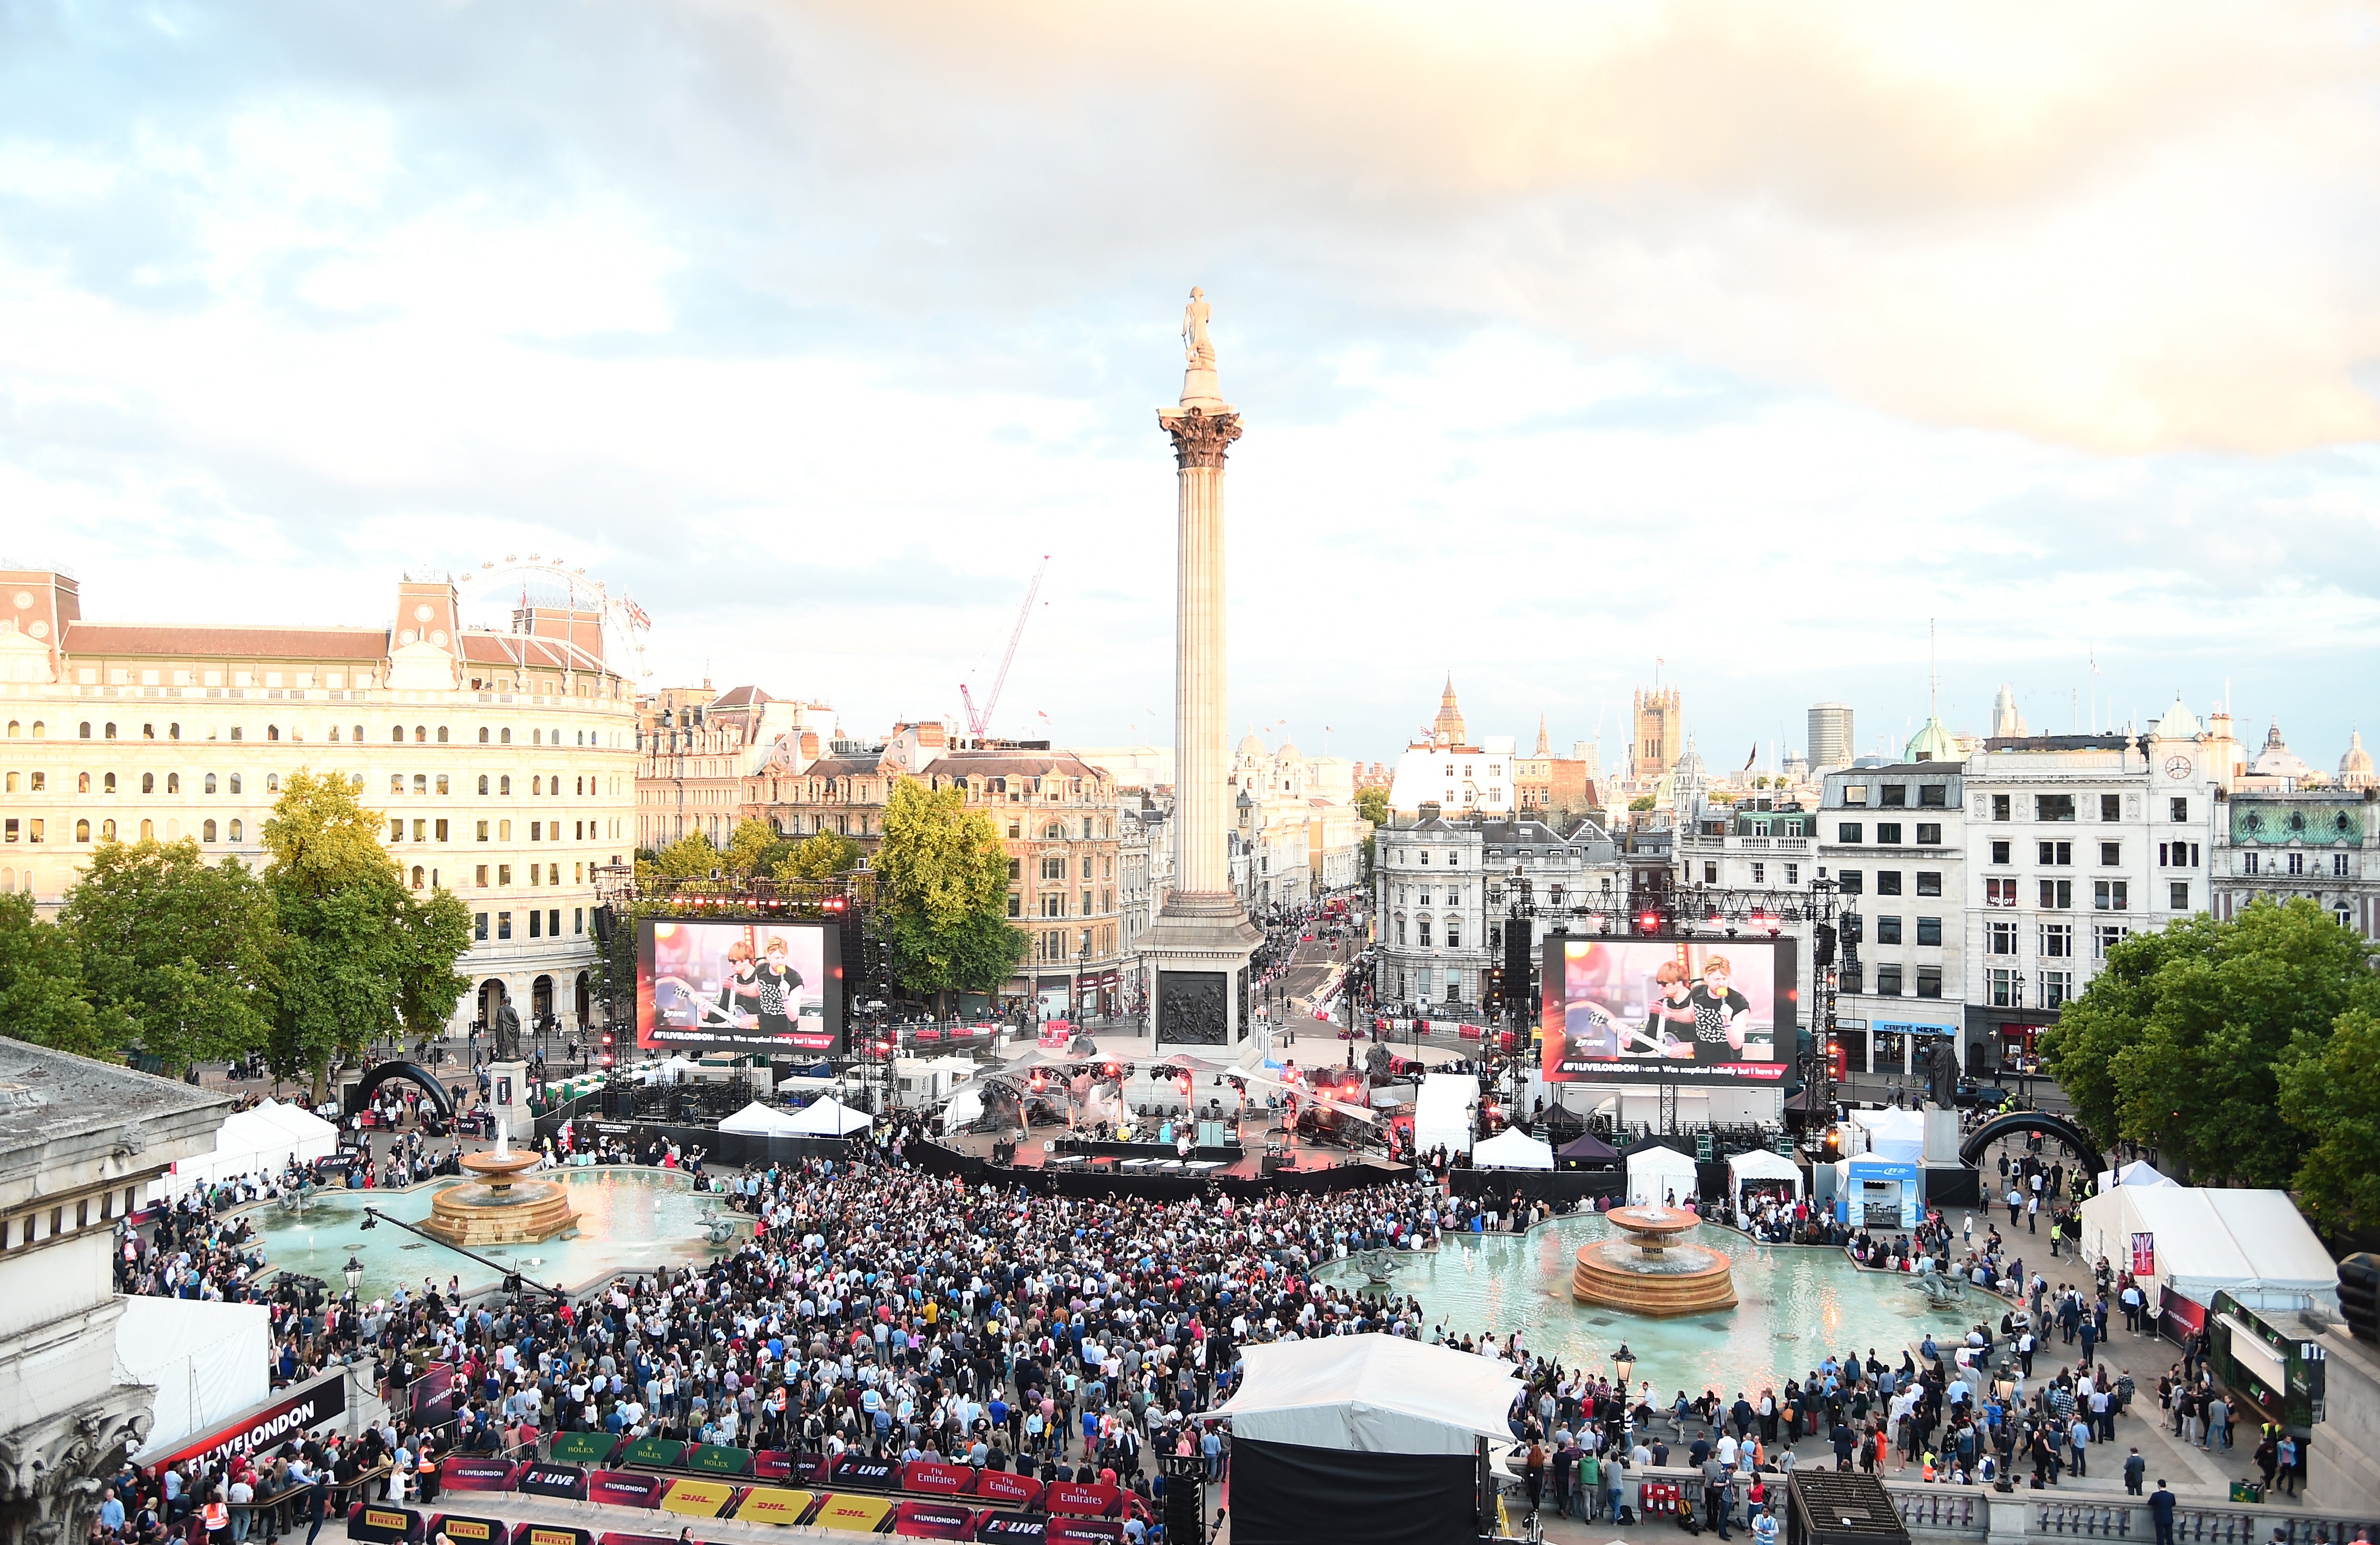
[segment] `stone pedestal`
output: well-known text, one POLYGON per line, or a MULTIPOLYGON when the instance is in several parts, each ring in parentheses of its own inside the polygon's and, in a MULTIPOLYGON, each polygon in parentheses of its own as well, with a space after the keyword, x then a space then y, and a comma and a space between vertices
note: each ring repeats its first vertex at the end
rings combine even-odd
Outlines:
POLYGON ((1223 481, 1227 449, 1243 433, 1239 415, 1221 396, 1210 350, 1199 350, 1188 362, 1181 403, 1157 411, 1177 456, 1177 578, 1175 889, 1161 907, 1143 944, 1155 1047, 1213 1053, 1237 1048, 1247 1034, 1252 987, 1248 962, 1261 938, 1232 887, 1226 842, 1230 822, 1223 481))
POLYGON ((1962 1138, 1960 1115, 1957 1111, 1930 1105, 1922 1108, 1925 1118, 1923 1161, 1928 1166, 1957 1166, 1961 1164, 1960 1150, 1962 1138))
POLYGON ((490 1064, 490 1091, 488 1108, 492 1117, 517 1143, 528 1143, 534 1136, 534 1119, 527 1101, 530 1089, 528 1064, 521 1060, 490 1064))

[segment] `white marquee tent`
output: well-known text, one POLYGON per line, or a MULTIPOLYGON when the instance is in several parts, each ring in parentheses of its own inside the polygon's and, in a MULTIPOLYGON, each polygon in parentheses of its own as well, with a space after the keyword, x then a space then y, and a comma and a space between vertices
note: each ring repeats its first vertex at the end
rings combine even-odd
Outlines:
POLYGON ((793 1115, 790 1131, 796 1135, 819 1137, 844 1137, 872 1125, 874 1117, 845 1105, 830 1095, 813 1102, 793 1115))
POLYGON ((1515 1128, 1508 1128, 1496 1137, 1477 1144, 1473 1150, 1473 1162, 1475 1168, 1551 1171, 1554 1167, 1553 1153, 1549 1144, 1515 1128))
MULTIPOLYGON (((1925 1117, 1921 1111, 1888 1109, 1851 1111, 1847 1121, 1860 1130, 1864 1141, 1864 1150, 1887 1159, 1918 1162, 1924 1158, 1925 1117)), ((1849 1151, 1855 1153, 1864 1150, 1854 1148, 1849 1151)))
POLYGON ((719 1129, 723 1133, 760 1136, 794 1136, 802 1134, 803 1129, 795 1125, 795 1117, 791 1113, 755 1101, 721 1122, 719 1129))
POLYGON ((2127 1183, 2086 1198, 2082 1207, 2083 1259, 2105 1259, 2119 1268, 2131 1262, 2133 1235, 2150 1235, 2155 1266, 2150 1298, 2165 1286, 2203 1306, 2224 1291, 2252 1309, 2278 1311, 2316 1306, 2337 1312, 2338 1278, 2335 1263, 2285 1193, 2279 1190, 2211 1189, 2127 1183))
POLYGON ((1470 1075, 1430 1074, 1426 1077, 1415 1102, 1415 1144, 1416 1152, 1427 1152, 1442 1145, 1449 1153, 1468 1152, 1473 1143, 1471 1111, 1478 1100, 1478 1081, 1470 1075))
POLYGON ((1472 1454, 1479 1435, 1509 1442, 1512 1401, 1523 1392, 1510 1363, 1386 1334, 1368 1333, 1243 1346, 1244 1376, 1230 1400, 1208 1417, 1231 1418, 1233 1438, 1370 1453, 1472 1454))
POLYGON ((1696 1193, 1699 1174, 1694 1161, 1678 1150, 1656 1145, 1631 1153, 1626 1159, 1628 1201, 1639 1205, 1661 1202, 1672 1191, 1681 1202, 1696 1193))
POLYGON ((268 1371, 273 1337, 266 1306, 134 1296, 119 1299, 125 1311, 115 1332, 115 1377, 118 1383, 152 1384, 156 1390, 154 1415, 144 1452, 162 1453, 264 1402, 268 1396, 268 1371))
POLYGON ((1730 1156, 1727 1161, 1731 1189, 1739 1194, 1747 1183, 1786 1181, 1791 1184, 1793 1195, 1798 1198, 1804 1193, 1804 1182, 1800 1167, 1791 1161, 1767 1150, 1756 1150, 1730 1156))
POLYGON ((178 1196, 200 1185, 246 1174, 276 1174, 292 1162, 304 1163, 330 1156, 337 1148, 337 1128, 334 1124, 298 1106, 267 1100, 227 1119, 218 1130, 216 1147, 211 1153, 176 1162, 166 1182, 169 1193, 178 1196))
POLYGON ((2136 1160, 2114 1171, 2101 1172, 2098 1177, 2099 1188, 2103 1190, 2118 1186, 2173 1186, 2176 1183, 2146 1161, 2136 1160))

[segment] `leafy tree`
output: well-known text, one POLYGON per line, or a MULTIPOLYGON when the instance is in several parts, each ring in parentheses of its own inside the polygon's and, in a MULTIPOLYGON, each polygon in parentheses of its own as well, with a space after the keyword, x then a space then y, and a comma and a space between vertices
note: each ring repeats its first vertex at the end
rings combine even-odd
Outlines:
POLYGON ((2380 1013, 2360 1006, 2340 1016, 2326 1039, 2302 1031, 2278 1077, 2281 1118, 2311 1142, 2295 1178, 2300 1201, 2313 1220, 2335 1235, 2380 1225, 2380 1013))
POLYGON ((1357 790, 1354 802, 1358 813, 1376 827, 1386 827, 1390 816, 1388 791, 1376 785, 1357 790))
POLYGON ((919 782, 905 779, 896 784, 883 809, 883 837, 875 858, 880 912, 896 979, 920 993, 993 991, 1024 958, 1028 941, 1004 916, 1009 858, 997 827, 985 812, 968 809, 957 789, 930 790, 919 782))
POLYGON ((660 877, 672 879, 703 879, 726 867, 722 855, 702 832, 697 830, 677 842, 662 848, 655 855, 653 870, 660 877))
POLYGON ((2309 1142, 2304 1131, 2275 1117, 2280 1066, 2327 1042, 2332 1024, 2352 1005, 2380 1007, 2380 991, 2362 939, 2302 897, 2277 905, 2261 899, 2227 922, 2201 915, 2155 933, 2135 935, 2110 949, 2107 967, 2044 1037, 2043 1058, 2095 1136, 2153 1144, 2200 1180, 2271 1187, 2289 1185, 2309 1142))
POLYGON ((91 1004, 84 983, 81 958, 72 933, 36 917, 31 896, 23 893, 0 894, 0 1022, 13 1037, 56 1050, 110 1062, 120 1062, 128 1028, 119 1013, 101 1014, 91 1004))
POLYGON ((159 1059, 171 1075, 200 1060, 234 1060, 266 1046, 278 981, 274 958, 281 942, 273 897, 259 878, 234 858, 209 866, 193 840, 172 843, 105 844, 97 849, 60 914, 59 926, 73 939, 90 1000, 111 1034, 120 1032, 159 1059))
POLYGON ((767 821, 747 818, 739 822, 731 834, 722 854, 723 868, 735 874, 746 875, 760 872, 759 863, 781 840, 776 831, 767 821))
POLYGON ((359 803, 346 779, 300 771, 290 777, 262 833, 271 860, 264 873, 281 922, 280 999, 273 1040, 273 1064, 284 1076, 306 1075, 319 1092, 333 1061, 360 1054, 372 1041, 406 1030, 424 1034, 443 1024, 469 984, 454 967, 469 943, 469 917, 462 902, 442 888, 418 897, 403 888, 398 870, 380 842, 381 816, 359 803))
POLYGON ((1627 808, 1631 810, 1652 810, 1655 807, 1655 797, 1651 795, 1643 795, 1632 799, 1627 808))
POLYGON ((848 872, 856 867, 862 853, 857 844, 841 833, 820 831, 799 844, 774 870, 775 879, 820 882, 848 872))

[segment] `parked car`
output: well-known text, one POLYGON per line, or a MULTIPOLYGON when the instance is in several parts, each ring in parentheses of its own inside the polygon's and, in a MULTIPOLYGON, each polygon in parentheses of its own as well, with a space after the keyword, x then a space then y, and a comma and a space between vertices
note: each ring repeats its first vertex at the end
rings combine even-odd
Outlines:
POLYGON ((2012 1097, 2010 1091, 1996 1085, 1983 1083, 1972 1078, 1961 1077, 1954 1094, 1955 1105, 1986 1111, 1996 1111, 2007 1104, 2012 1097))

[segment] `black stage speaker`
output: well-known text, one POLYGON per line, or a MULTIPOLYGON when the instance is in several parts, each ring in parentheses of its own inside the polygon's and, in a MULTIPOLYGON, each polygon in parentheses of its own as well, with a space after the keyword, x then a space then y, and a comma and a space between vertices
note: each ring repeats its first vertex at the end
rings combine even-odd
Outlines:
POLYGON ((1162 1520, 1168 1541, 1177 1545, 1205 1545, 1206 1539, 1204 1511, 1204 1459, 1198 1455, 1164 1455, 1165 1496, 1162 1520))
POLYGON ((1017 1144, 1014 1139, 1004 1139, 995 1142, 992 1157, 995 1163, 1004 1166, 1014 1166, 1017 1144))

